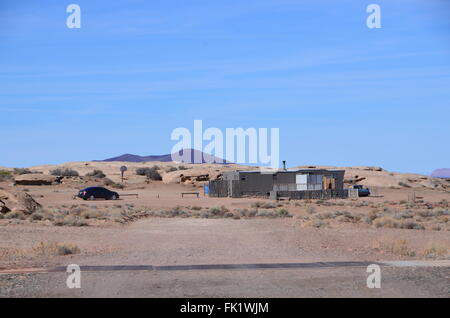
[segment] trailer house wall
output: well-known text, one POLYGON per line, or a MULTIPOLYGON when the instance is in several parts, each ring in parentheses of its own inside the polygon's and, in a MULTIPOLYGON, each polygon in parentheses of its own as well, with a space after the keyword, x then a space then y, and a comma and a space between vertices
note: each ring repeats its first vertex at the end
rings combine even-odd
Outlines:
POLYGON ((344 188, 343 180, 345 171, 341 170, 311 169, 303 169, 301 170, 281 170, 274 173, 262 173, 259 171, 234 171, 224 172, 222 180, 210 181, 210 196, 222 197, 225 196, 235 197, 250 196, 259 196, 272 197, 287 196, 293 198, 309 198, 310 196, 327 198, 332 197, 345 197, 349 194, 344 188))

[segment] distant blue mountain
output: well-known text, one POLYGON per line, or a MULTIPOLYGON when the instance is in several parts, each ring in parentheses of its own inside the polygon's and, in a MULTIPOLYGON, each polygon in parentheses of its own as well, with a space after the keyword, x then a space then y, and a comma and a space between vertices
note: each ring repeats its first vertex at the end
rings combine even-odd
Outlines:
MULTIPOLYGON (((102 160, 93 160, 96 162, 113 162, 117 161, 126 162, 150 162, 154 161, 165 162, 172 162, 172 154, 160 155, 155 155, 143 156, 131 154, 124 154, 119 156, 102 160)), ((229 163, 222 159, 200 151, 195 149, 183 149, 178 152, 178 156, 182 156, 186 150, 191 152, 191 162, 183 162, 186 163, 193 163, 195 156, 201 156, 202 160, 201 164, 202 163, 212 162, 219 163, 229 163)), ((174 157, 177 157, 177 154, 174 154, 174 157)))
POLYGON ((438 169, 434 171, 433 172, 431 175, 432 177, 443 178, 450 178, 450 168, 441 168, 443 169, 438 169))

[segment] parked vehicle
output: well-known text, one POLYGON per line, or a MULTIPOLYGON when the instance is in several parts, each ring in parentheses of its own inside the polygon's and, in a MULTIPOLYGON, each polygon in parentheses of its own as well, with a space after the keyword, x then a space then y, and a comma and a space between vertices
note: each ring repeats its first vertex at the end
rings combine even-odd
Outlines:
POLYGON ((94 200, 99 198, 102 199, 111 200, 115 200, 119 199, 119 195, 117 192, 111 191, 105 188, 101 187, 90 187, 80 190, 77 196, 82 199, 85 200, 94 200))
POLYGON ((353 185, 352 188, 358 190, 358 196, 361 197, 366 197, 370 195, 370 191, 369 189, 364 187, 361 185, 353 185))

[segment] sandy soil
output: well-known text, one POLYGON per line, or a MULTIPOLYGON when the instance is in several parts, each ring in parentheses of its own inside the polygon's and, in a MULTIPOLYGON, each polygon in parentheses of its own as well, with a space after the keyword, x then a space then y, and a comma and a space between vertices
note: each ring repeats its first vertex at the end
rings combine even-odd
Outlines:
MULTIPOLYGON (((83 265, 165 265, 314 262, 321 261, 377 261, 432 258, 449 259, 450 236, 445 217, 440 217, 442 230, 423 230, 377 227, 361 222, 332 222, 326 226, 310 226, 304 219, 306 210, 313 208, 315 215, 344 210, 354 214, 369 215, 375 206, 378 210, 391 209, 404 210, 413 194, 423 204, 438 204, 444 200, 450 201, 450 194, 445 189, 425 187, 374 187, 377 191, 377 197, 353 199, 320 201, 279 201, 279 207, 288 210, 292 217, 278 218, 259 217, 255 218, 170 218, 148 217, 124 224, 108 220, 90 220, 89 226, 55 226, 51 222, 14 219, 0 219, 0 267, 4 269, 66 266, 73 263, 83 265), (75 245, 79 250, 72 255, 37 255, 35 249, 40 242, 75 245), (426 250, 444 250, 439 255, 423 254, 426 250)), ((63 273, 11 275, 0 274, 0 296, 185 296, 249 297, 370 296, 401 297, 426 296, 448 296, 447 291, 448 268, 412 270, 387 268, 387 288, 381 293, 368 291, 365 285, 366 272, 360 269, 304 270, 294 269, 290 270, 216 271, 206 273, 199 271, 184 273, 86 273, 87 277, 92 277, 85 291, 74 294, 60 286, 63 273), (156 282, 150 288, 148 281, 156 282)), ((138 198, 125 196, 119 201, 91 201, 75 200, 71 197, 87 184, 73 181, 51 186, 14 186, 32 195, 47 210, 83 205, 87 208, 106 211, 125 205, 138 209, 168 210, 178 206, 185 208, 196 206, 205 209, 222 206, 231 211, 250 209, 257 203, 274 203, 273 201, 257 198, 208 198, 197 185, 188 185, 162 181, 146 183, 137 176, 126 181, 126 187, 117 191, 122 194, 138 194, 138 198), (200 191, 200 197, 181 197, 181 192, 200 191)), ((4 181, 0 186, 7 189, 11 185, 4 181)))

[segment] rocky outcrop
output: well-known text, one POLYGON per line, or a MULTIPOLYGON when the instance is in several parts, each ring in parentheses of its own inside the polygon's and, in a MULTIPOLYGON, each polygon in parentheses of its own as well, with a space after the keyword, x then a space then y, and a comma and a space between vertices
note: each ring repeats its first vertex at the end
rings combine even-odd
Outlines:
POLYGON ((25 214, 31 214, 33 213, 42 206, 37 202, 27 193, 23 191, 13 190, 0 190, 0 209, 1 213, 5 213, 10 211, 14 211, 21 212, 25 214))
POLYGON ((50 185, 58 183, 61 181, 62 177, 49 175, 41 174, 25 174, 17 176, 16 176, 14 180, 16 185, 50 185))
POLYGON ((168 183, 195 184, 193 185, 203 182, 207 182, 207 181, 216 179, 216 178, 223 173, 219 170, 207 169, 208 170, 196 169, 191 169, 187 170, 181 170, 165 173, 163 176, 163 182, 168 183))

